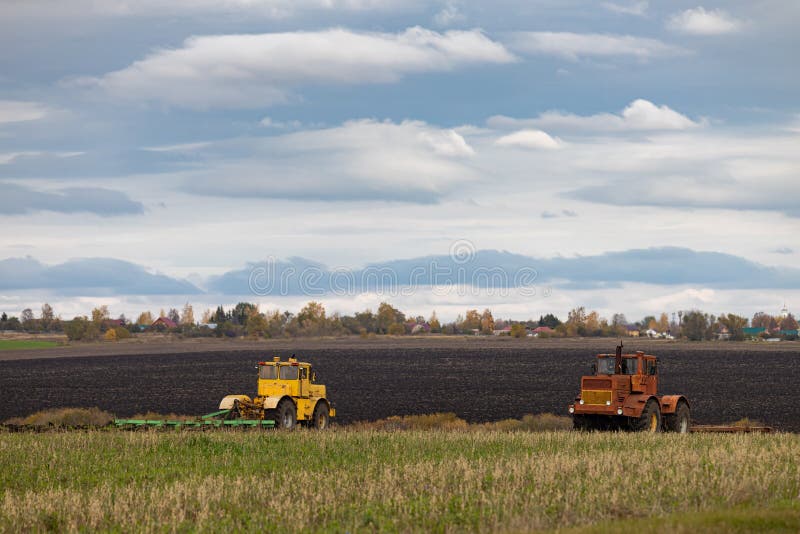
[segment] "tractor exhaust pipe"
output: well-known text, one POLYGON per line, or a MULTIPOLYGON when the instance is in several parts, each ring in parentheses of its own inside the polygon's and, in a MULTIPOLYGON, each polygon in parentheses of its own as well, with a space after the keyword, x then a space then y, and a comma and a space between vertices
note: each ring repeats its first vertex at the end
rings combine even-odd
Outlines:
POLYGON ((616 348, 615 363, 615 374, 622 374, 622 354, 623 344, 620 338, 619 344, 616 348))

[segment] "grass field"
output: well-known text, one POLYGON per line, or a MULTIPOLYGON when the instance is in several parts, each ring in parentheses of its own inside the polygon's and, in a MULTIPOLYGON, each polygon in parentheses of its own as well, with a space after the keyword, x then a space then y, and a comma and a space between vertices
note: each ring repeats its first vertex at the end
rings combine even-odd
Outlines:
POLYGON ((23 350, 34 349, 51 348, 59 346, 59 343, 52 341, 47 341, 23 339, 0 339, 0 351, 7 350, 23 350))
POLYGON ((341 429, 327 432, 128 432, 112 431, 0 434, 0 530, 231 531, 520 531, 562 529, 606 532, 651 530, 655 525, 662 531, 747 531, 768 529, 791 532, 800 530, 800 437, 796 435, 660 435, 472 430, 393 431, 341 429))

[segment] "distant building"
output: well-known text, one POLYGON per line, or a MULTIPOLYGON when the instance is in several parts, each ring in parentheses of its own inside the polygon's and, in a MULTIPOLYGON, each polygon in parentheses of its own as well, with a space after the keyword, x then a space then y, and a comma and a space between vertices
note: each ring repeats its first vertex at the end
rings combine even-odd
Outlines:
POLYGON ((511 333, 511 327, 510 325, 500 329, 492 331, 495 336, 510 335, 511 333))
POLYGON ((626 328, 626 334, 630 337, 639 337, 640 333, 639 327, 635 325, 628 325, 624 328, 626 328))
POLYGON ((531 331, 531 335, 537 336, 542 333, 546 334, 550 334, 554 333, 554 330, 546 326, 539 326, 531 331))
POLYGON ((177 327, 176 323, 170 319, 166 317, 160 317, 152 323, 151 327, 156 329, 160 327, 159 326, 163 327, 167 329, 173 329, 177 327))

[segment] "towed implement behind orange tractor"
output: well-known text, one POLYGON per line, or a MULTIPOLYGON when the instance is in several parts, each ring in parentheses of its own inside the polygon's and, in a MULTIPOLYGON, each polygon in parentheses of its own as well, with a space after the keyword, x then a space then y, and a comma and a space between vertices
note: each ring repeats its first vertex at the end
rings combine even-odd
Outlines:
POLYGON ((670 431, 684 433, 690 432, 690 408, 688 400, 682 395, 658 395, 658 358, 638 351, 634 354, 623 354, 621 343, 616 350, 616 354, 598 354, 596 363, 592 367, 592 374, 581 378, 581 390, 574 403, 569 406, 569 412, 572 416, 574 428, 580 430, 605 430, 626 429, 649 432, 670 431))

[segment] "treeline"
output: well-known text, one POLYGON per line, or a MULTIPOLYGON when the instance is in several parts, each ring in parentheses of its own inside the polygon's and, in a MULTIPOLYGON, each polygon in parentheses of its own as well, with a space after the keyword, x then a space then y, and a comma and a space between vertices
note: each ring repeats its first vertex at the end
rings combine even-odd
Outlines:
POLYGON ((278 310, 262 312, 256 303, 240 302, 228 310, 222 306, 204 311, 200 322, 196 320, 193 308, 188 302, 180 309, 160 310, 157 316, 146 310, 131 322, 123 314, 113 319, 106 305, 93 308, 90 316, 81 316, 68 320, 62 320, 48 303, 43 304, 38 318, 30 309, 24 309, 19 317, 0 316, 0 330, 64 333, 72 340, 116 340, 147 332, 168 332, 190 337, 239 337, 244 336, 269 338, 359 335, 497 335, 551 337, 620 337, 633 335, 697 340, 720 339, 742 340, 751 337, 797 339, 798 323, 791 314, 772 316, 758 311, 751 320, 735 314, 721 314, 717 316, 694 310, 645 317, 631 324, 621 312, 608 319, 582 307, 571 310, 563 322, 552 313, 524 321, 496 318, 490 309, 470 309, 449 323, 440 321, 435 311, 428 317, 408 315, 386 302, 380 304, 375 312, 369 309, 350 315, 336 313, 328 314, 322 303, 311 301, 297 313, 278 310))

